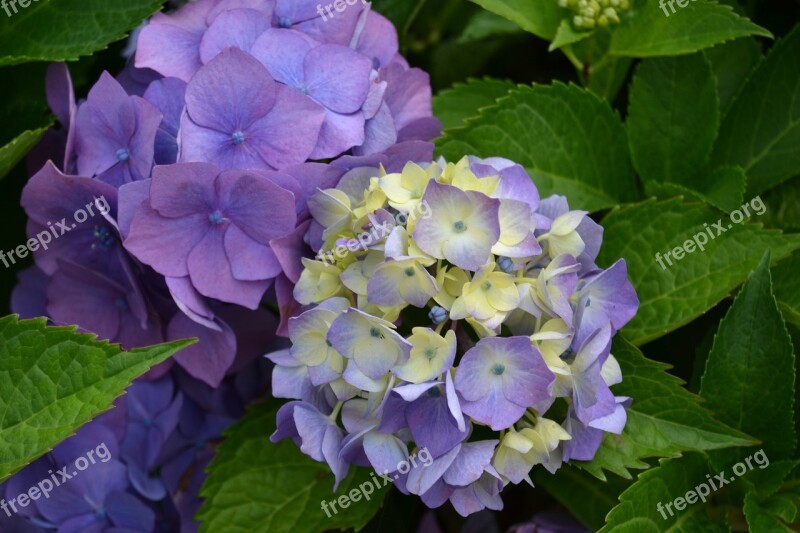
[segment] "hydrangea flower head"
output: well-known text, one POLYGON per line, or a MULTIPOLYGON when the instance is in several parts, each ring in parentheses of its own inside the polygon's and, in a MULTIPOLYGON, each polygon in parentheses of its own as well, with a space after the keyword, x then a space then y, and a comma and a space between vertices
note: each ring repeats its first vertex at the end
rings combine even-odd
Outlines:
POLYGON ((350 171, 333 187, 319 190, 307 200, 312 220, 306 239, 315 244, 316 258, 303 258, 305 268, 294 291, 303 312, 289 323, 293 348, 268 355, 274 361, 273 388, 295 401, 284 406, 274 438, 293 437, 310 456, 328 462, 340 480, 349 465, 369 465, 380 473, 395 472, 397 462, 424 450, 433 461, 393 476, 400 491, 417 495, 431 508, 450 502, 461 515, 503 507, 500 493, 505 485, 529 480, 532 467, 555 471, 569 459, 591 459, 605 434, 622 432, 628 398, 615 397, 610 387, 624 379, 611 351, 611 338, 635 313, 639 304, 621 260, 605 272, 594 265, 603 231, 581 211, 570 211, 563 197, 542 199, 524 169, 509 160, 466 158, 456 163, 414 161, 399 168, 350 171), (301 428, 308 413, 314 413, 314 431, 301 428))

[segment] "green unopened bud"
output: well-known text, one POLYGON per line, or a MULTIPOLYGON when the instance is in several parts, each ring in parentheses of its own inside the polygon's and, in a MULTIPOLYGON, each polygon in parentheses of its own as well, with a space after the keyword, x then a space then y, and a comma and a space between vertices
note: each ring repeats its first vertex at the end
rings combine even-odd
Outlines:
POLYGON ((614 9, 609 7, 604 10, 603 13, 608 19, 610 21, 614 23, 619 23, 620 21, 617 13, 614 9))
POLYGON ((601 15, 597 20, 597 25, 601 27, 607 27, 609 23, 608 19, 605 15, 601 15))

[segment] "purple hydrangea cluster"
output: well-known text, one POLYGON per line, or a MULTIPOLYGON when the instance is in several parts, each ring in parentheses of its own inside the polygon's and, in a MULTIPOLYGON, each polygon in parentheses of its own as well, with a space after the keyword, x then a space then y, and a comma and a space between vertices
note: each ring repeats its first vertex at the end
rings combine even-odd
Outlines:
MULTIPOLYGON (((432 116, 429 77, 399 56, 396 30, 389 21, 360 2, 332 21, 319 18, 315 0, 196 0, 168 13, 158 13, 133 35, 127 51, 132 59, 116 78, 105 71, 83 100, 76 99, 67 65, 52 64, 47 74, 47 99, 61 126, 48 132, 28 159, 31 175, 20 202, 28 215, 28 237, 52 235, 33 250, 35 266, 22 272, 11 305, 22 317, 45 316, 58 325, 74 324, 129 349, 193 336, 200 341, 148 373, 114 412, 90 424, 62 448, 72 450, 111 432, 115 437, 112 464, 98 486, 97 476, 74 483, 58 509, 50 500, 29 511, 34 524, 63 531, 145 530, 152 522, 178 520, 184 531, 193 530, 192 516, 204 463, 181 450, 203 450, 239 412, 229 410, 231 381, 240 380, 246 368, 263 376, 262 357, 299 307, 292 294, 302 270, 301 258, 312 253, 305 238, 312 223, 308 201, 316 190, 334 187, 345 174, 364 167, 398 169, 408 160, 429 159, 441 124, 432 116), (80 220, 74 214, 100 202, 105 207, 80 220), (280 323, 269 308, 280 310, 280 323)), ((58 449, 37 467, 68 457, 58 449)), ((26 484, 24 475, 16 477, 12 484, 26 484)))
MULTIPOLYGON (((439 133, 440 123, 431 114, 431 91, 427 74, 409 66, 398 53, 397 33, 389 21, 360 2, 333 20, 323 21, 317 13, 316 2, 291 0, 197 0, 169 14, 155 14, 132 41, 133 59, 117 79, 105 72, 83 101, 76 102, 68 70, 64 65, 52 65, 48 74, 48 100, 62 127, 49 133, 32 158, 35 173, 23 191, 22 204, 29 216, 28 233, 33 238, 61 220, 68 225, 77 210, 101 197, 108 205, 106 212, 74 226, 34 252, 36 269, 23 274, 14 298, 14 310, 25 315, 46 315, 59 324, 74 324, 129 348, 194 336, 202 340, 173 359, 194 377, 214 387, 264 351, 275 329, 260 308, 265 299, 277 304, 285 321, 296 307, 291 290, 302 266, 299 259, 310 251, 303 240, 310 218, 307 200, 316 189, 333 187, 353 166, 388 164, 398 158, 412 159, 431 151, 429 141, 439 133)), ((168 369, 170 362, 150 377, 157 377, 168 369)))
POLYGON ((629 398, 615 396, 609 388, 622 380, 620 368, 610 351, 612 336, 635 315, 639 303, 622 259, 603 271, 596 263, 603 231, 584 211, 570 210, 564 196, 542 199, 524 168, 506 159, 466 157, 459 162, 407 163, 401 170, 360 168, 346 173, 335 188, 323 189, 307 200, 312 219, 307 236, 317 252, 316 259, 306 259, 293 296, 305 307, 287 324, 292 347, 267 355, 274 362, 273 395, 293 400, 280 409, 273 441, 291 437, 308 456, 328 464, 339 483, 352 465, 367 466, 394 479, 400 491, 417 495, 432 509, 449 501, 464 516, 485 508, 502 509, 501 491, 508 483, 530 482, 529 473, 537 464, 554 473, 565 461, 593 459, 605 434, 622 432, 629 398), (431 464, 408 467, 408 456, 424 449, 434 458, 431 464))
POLYGON ((198 493, 205 476, 205 469, 212 457, 223 430, 244 414, 245 405, 268 389, 262 362, 256 361, 244 372, 226 380, 215 389, 203 384, 178 367, 155 380, 134 382, 126 395, 119 398, 115 408, 81 428, 76 435, 58 446, 50 453, 31 464, 0 487, 0 497, 15 504, 0 512, 0 531, 11 533, 57 531, 61 533, 114 532, 195 531, 199 525, 193 519, 201 503, 198 493), (38 487, 42 480, 48 481, 35 499, 19 504, 19 497, 38 487), (93 450, 99 451, 77 468, 77 464, 93 450))

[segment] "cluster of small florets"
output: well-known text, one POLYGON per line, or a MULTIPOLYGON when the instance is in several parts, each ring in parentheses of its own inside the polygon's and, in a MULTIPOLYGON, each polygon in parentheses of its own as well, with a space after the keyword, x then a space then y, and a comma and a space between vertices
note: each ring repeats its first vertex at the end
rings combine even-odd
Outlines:
POLYGON ((615 397, 609 388, 623 379, 610 349, 612 335, 633 317, 639 305, 622 259, 604 271, 595 265, 603 230, 582 211, 570 211, 563 196, 542 200, 524 168, 507 160, 466 158, 457 163, 407 164, 401 172, 348 172, 335 188, 320 191, 308 201, 313 221, 306 236, 318 254, 316 259, 304 259, 304 268, 293 294, 306 309, 288 324, 291 348, 267 355, 277 365, 273 374, 273 395, 295 400, 280 408, 274 441, 291 436, 311 458, 328 463, 339 482, 352 465, 368 466, 393 478, 400 491, 419 495, 430 508, 448 501, 464 516, 485 507, 501 509, 500 491, 507 484, 527 480, 535 464, 554 472, 564 461, 592 459, 605 432, 620 433, 626 421, 626 397, 615 397), (432 464, 403 468, 409 456, 424 450, 433 458, 432 464))
POLYGON ((25 274, 14 305, 21 314, 47 315, 58 323, 75 324, 128 348, 188 337, 203 339, 174 359, 192 375, 215 387, 235 367, 236 352, 265 350, 267 346, 243 347, 239 324, 263 321, 261 303, 273 285, 281 311, 292 307, 291 289, 304 252, 301 226, 308 220, 307 197, 318 187, 332 187, 345 172, 354 166, 388 164, 387 151, 403 152, 411 159, 439 132, 439 122, 431 115, 431 91, 427 74, 409 66, 398 52, 397 32, 389 21, 360 2, 326 23, 318 16, 315 3, 290 0, 197 0, 169 14, 157 13, 132 38, 133 59, 117 79, 104 72, 84 101, 76 101, 68 69, 62 63, 50 66, 47 97, 62 127, 49 133, 33 158, 37 171, 25 188, 21 202, 30 217, 30 238, 100 196, 108 202, 107 214, 77 226, 51 246, 35 251, 36 269, 25 274), (75 305, 77 293, 86 294, 82 305, 75 305))
MULTIPOLYGON (((46 97, 61 126, 48 132, 29 158, 32 175, 20 200, 28 216, 28 237, 49 233, 54 223, 70 224, 74 213, 102 198, 107 207, 101 215, 64 229, 58 239, 34 252, 35 266, 22 272, 13 296, 13 310, 25 317, 46 316, 55 324, 73 324, 129 349, 187 337, 200 340, 155 369, 135 384, 126 409, 118 409, 114 430, 120 449, 106 441, 116 459, 72 487, 71 496, 48 500, 28 513, 34 522, 65 532, 109 529, 153 531, 167 514, 166 531, 192 531, 205 465, 222 430, 237 415, 215 405, 229 399, 226 384, 252 369, 281 329, 264 302, 277 304, 286 319, 295 306, 291 291, 302 267, 300 257, 308 252, 302 238, 310 222, 307 199, 319 187, 332 187, 351 168, 393 166, 432 151, 431 139, 437 136, 441 125, 432 115, 429 76, 399 56, 396 30, 390 22, 361 2, 324 21, 311 0, 196 0, 170 13, 157 13, 130 40, 131 61, 117 77, 105 71, 86 97, 77 100, 66 64, 49 66, 46 97), (203 389, 205 400, 190 403, 189 397, 203 389)), ((73 438, 53 454, 61 462, 87 439, 73 438)), ((25 487, 52 458, 15 477, 25 487)), ((84 436, 106 435, 105 422, 84 427, 84 436)))
POLYGON ((576 28, 583 29, 591 29, 597 26, 602 27, 606 27, 612 24, 618 24, 620 21, 619 14, 629 9, 630 5, 629 0, 559 0, 559 5, 564 8, 567 8, 577 14, 573 17, 573 23, 576 28))

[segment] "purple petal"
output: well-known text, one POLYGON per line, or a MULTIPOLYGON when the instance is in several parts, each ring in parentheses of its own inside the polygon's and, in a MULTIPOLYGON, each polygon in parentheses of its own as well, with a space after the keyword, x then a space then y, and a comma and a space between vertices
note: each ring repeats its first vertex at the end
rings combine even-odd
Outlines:
POLYGON ((309 95, 324 106, 335 112, 344 114, 353 113, 359 110, 363 104, 369 90, 370 82, 369 78, 372 67, 371 61, 366 57, 346 47, 337 45, 324 45, 312 49, 305 58, 304 64, 305 78, 309 95))
POLYGON ((365 121, 363 113, 359 111, 348 115, 336 113, 328 110, 325 115, 325 119, 322 125, 317 143, 312 153, 309 157, 313 159, 325 159, 338 156, 353 147, 362 145, 365 140, 365 121))
POLYGON ((447 452, 464 440, 467 436, 467 431, 459 429, 449 409, 446 398, 441 387, 431 389, 427 393, 406 408, 406 418, 415 442, 420 448, 427 448, 433 457, 437 457, 447 452))
POLYGON ((421 495, 427 492, 445 473, 452 464, 460 452, 461 445, 458 445, 442 456, 436 459, 428 466, 418 465, 410 470, 406 483, 406 489, 413 494, 421 495))
POLYGON ((363 446, 366 454, 374 470, 379 473, 388 473, 395 472, 400 464, 408 459, 408 450, 406 445, 396 436, 375 431, 370 431, 364 437, 363 446))
POLYGON ((199 47, 203 34, 207 28, 206 17, 213 2, 195 2, 188 4, 169 16, 158 13, 152 17, 150 23, 143 28, 138 36, 135 63, 137 68, 150 68, 165 76, 171 76, 188 81, 201 66, 199 47))
POLYGON ((256 309, 272 280, 246 281, 241 281, 234 278, 231 264, 225 252, 224 241, 225 232, 217 227, 207 232, 203 238, 196 244, 188 255, 187 268, 193 284, 198 291, 205 296, 218 299, 226 302, 239 304, 250 309, 256 309))
POLYGON ((228 47, 234 47, 246 52, 250 52, 251 48, 260 35, 272 26, 270 17, 256 10, 250 9, 234 9, 222 13, 216 18, 204 35, 200 44, 200 58, 203 63, 207 63, 228 47))
POLYGON ((371 10, 368 12, 365 26, 359 37, 355 50, 373 60, 378 66, 383 67, 389 64, 398 53, 399 45, 397 31, 392 22, 387 19, 375 11, 371 10))
POLYGON ((210 215, 218 206, 215 196, 214 184, 219 171, 215 166, 204 163, 183 163, 174 165, 160 166, 154 169, 150 192, 150 206, 164 217, 175 218, 188 217, 194 215, 210 215))
POLYGON ((166 218, 144 203, 131 224, 130 233, 124 244, 125 248, 141 261, 151 266, 158 272, 165 276, 182 277, 189 275, 187 263, 191 251, 211 231, 207 215, 197 215, 181 218, 166 218))
POLYGON ((463 444, 460 452, 443 476, 444 481, 450 485, 461 486, 466 486, 477 481, 481 477, 485 470, 490 465, 495 449, 498 443, 497 439, 485 441, 472 442, 463 444))
POLYGON ((620 329, 637 313, 639 301, 634 288, 628 279, 625 259, 620 259, 606 270, 591 278, 579 292, 579 300, 577 306, 576 316, 577 332, 575 342, 580 343, 595 330, 603 327, 610 323, 615 331, 620 329))
MULTIPOLYGON (((294 230, 296 222, 296 214, 294 198, 291 193, 263 175, 244 171, 225 171, 218 178, 218 185, 220 207, 228 218, 251 238, 265 245, 272 239, 285 236, 294 230)), ((278 173, 270 173, 265 175, 274 176, 278 173)))
POLYGON ((182 313, 177 313, 168 326, 168 338, 173 339, 183 339, 197 337, 199 341, 176 354, 174 358, 189 374, 213 387, 218 387, 225 375, 227 370, 234 361, 236 350, 236 340, 230 328, 225 327, 222 332, 213 331, 198 324, 182 313))
POLYGON ((264 32, 253 45, 251 51, 252 55, 262 62, 276 81, 300 90, 305 82, 305 74, 303 68, 303 60, 308 52, 318 44, 308 36, 295 30, 281 29, 271 29, 264 32))
POLYGON ((260 62, 247 53, 235 48, 228 48, 218 55, 197 72, 186 89, 186 104, 189 117, 197 125, 229 134, 243 130, 270 112, 276 102, 276 85, 266 69, 260 62))
POLYGON ((260 243, 252 239, 235 225, 231 225, 225 233, 224 242, 225 252, 231 267, 231 271, 234 278, 241 281, 256 281, 274 278, 283 271, 274 253, 269 246, 260 243))
POLYGON ((326 115, 324 109, 297 91, 282 85, 278 89, 274 107, 268 115, 254 123, 247 131, 249 140, 242 144, 250 144, 257 153, 272 167, 279 170, 289 166, 304 162, 311 154, 315 146, 326 115))
POLYGON ((117 223, 120 229, 120 233, 124 238, 128 236, 133 218, 145 201, 149 199, 152 179, 146 179, 133 182, 123 185, 119 190, 119 204, 117 218, 117 223))
POLYGON ((143 529, 150 530, 154 527, 155 517, 155 513, 146 505, 140 500, 133 495, 122 492, 117 492, 109 495, 106 501, 106 510, 111 521, 118 527, 127 527, 138 530, 143 529))

